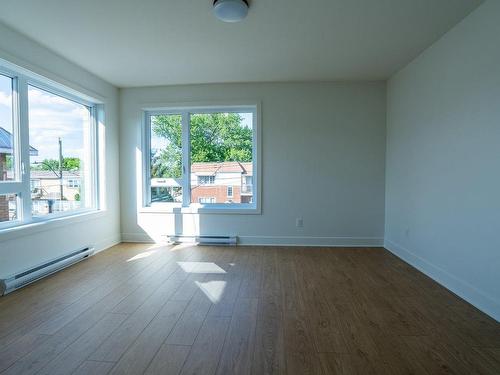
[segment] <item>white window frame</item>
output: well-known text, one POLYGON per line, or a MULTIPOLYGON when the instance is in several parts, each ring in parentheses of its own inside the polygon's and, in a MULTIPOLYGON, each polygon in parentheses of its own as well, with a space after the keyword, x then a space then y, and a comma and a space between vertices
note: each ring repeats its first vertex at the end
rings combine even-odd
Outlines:
POLYGON ((245 103, 233 103, 229 101, 222 103, 170 103, 163 105, 143 106, 143 132, 142 146, 143 150, 143 166, 142 201, 137 209, 141 212, 191 213, 210 214, 261 214, 261 117, 261 107, 260 102, 256 101, 245 103), (222 113, 252 113, 252 147, 253 183, 254 187, 252 203, 219 203, 204 205, 197 203, 191 203, 191 187, 190 170, 191 166, 190 155, 190 113, 199 114, 222 113), (151 134, 151 117, 157 115, 182 115, 182 178, 183 200, 182 204, 171 202, 151 202, 151 162, 150 158, 151 134))
POLYGON ((98 123, 103 122, 104 112, 103 102, 23 68, 17 66, 0 58, 0 74, 13 79, 13 136, 15 144, 14 152, 15 156, 15 172, 16 180, 7 182, 0 182, 0 195, 17 194, 17 220, 13 221, 0 222, 0 235, 4 232, 34 224, 64 219, 88 213, 95 212, 100 209, 99 170, 99 154, 98 123), (90 135, 91 158, 89 170, 91 171, 90 182, 91 190, 88 194, 91 198, 90 207, 74 210, 54 213, 36 217, 32 217, 32 208, 30 178, 29 125, 28 90, 29 85, 85 106, 90 109, 91 124, 90 135))
POLYGON ((234 189, 233 185, 228 185, 227 188, 226 194, 227 198, 234 198, 234 189), (231 190, 231 194, 229 194, 229 190, 231 190))

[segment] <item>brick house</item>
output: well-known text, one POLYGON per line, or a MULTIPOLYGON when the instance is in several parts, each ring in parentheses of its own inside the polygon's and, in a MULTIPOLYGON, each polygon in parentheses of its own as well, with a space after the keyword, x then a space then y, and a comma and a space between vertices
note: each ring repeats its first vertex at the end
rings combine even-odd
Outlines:
POLYGON ((251 203, 253 195, 253 186, 252 181, 253 171, 251 162, 201 162, 197 163, 193 163, 191 169, 191 202, 204 204, 211 203, 251 203))

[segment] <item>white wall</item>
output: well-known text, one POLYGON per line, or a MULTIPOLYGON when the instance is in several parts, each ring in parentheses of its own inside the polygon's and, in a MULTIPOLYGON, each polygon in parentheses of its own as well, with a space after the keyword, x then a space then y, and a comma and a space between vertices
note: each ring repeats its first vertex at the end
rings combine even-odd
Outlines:
POLYGON ((91 96, 103 98, 105 107, 105 144, 106 152, 105 159, 106 171, 104 185, 106 200, 106 210, 102 213, 79 219, 78 223, 47 223, 27 229, 6 233, 0 233, 0 277, 4 277, 16 272, 48 260, 89 244, 94 244, 97 250, 101 250, 119 241, 120 237, 118 169, 118 95, 117 89, 23 36, 0 24, 0 57, 13 63, 91 96))
POLYGON ((205 235, 236 234, 244 244, 369 245, 382 245, 384 229, 385 104, 386 92, 384 83, 291 83, 287 84, 241 84, 199 85, 122 89, 120 97, 121 118, 120 149, 122 232, 124 240, 148 241, 161 239, 162 235, 173 234, 176 221, 186 234, 201 234, 205 235), (152 103, 233 101, 246 99, 251 103, 260 100, 262 104, 262 184, 262 215, 204 215, 186 214, 179 216, 163 213, 137 213, 138 186, 136 176, 141 177, 141 119, 143 106, 152 103), (303 217, 304 226, 301 230, 295 227, 296 217, 303 217))
POLYGON ((386 247, 493 317, 500 321, 500 93, 500 2, 493 0, 485 3, 404 69, 390 79, 388 86, 386 190, 386 247))

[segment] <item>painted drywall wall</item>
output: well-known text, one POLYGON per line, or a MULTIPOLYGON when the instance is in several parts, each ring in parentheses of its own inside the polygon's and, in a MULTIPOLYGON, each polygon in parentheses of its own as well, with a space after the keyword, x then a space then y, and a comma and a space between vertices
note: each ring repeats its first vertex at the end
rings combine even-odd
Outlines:
POLYGON ((23 36, 0 24, 0 58, 44 76, 90 96, 102 98, 105 108, 104 138, 105 146, 105 174, 103 184, 105 203, 105 210, 98 214, 80 218, 76 223, 68 224, 63 222, 55 223, 47 223, 34 228, 6 233, 0 233, 0 277, 4 277, 90 244, 95 246, 96 250, 101 250, 120 241, 118 166, 118 90, 114 87, 23 36))
POLYGON ((227 234, 238 235, 242 244, 372 245, 383 244, 384 207, 385 127, 386 96, 385 83, 362 83, 216 84, 122 89, 120 95, 121 128, 120 133, 120 163, 122 238, 127 241, 144 241, 161 240, 163 235, 174 234, 175 223, 181 221, 183 234, 222 235, 227 234), (142 108, 154 105, 160 106, 168 103, 203 102, 253 102, 260 101, 262 110, 262 213, 258 215, 184 214, 150 213, 138 212, 137 205, 142 176, 142 156, 141 135, 142 108), (303 218, 304 228, 296 228, 297 217, 303 218))
POLYGON ((493 317, 500 321, 500 170, 500 1, 488 1, 471 14, 419 57, 391 79, 388 84, 386 194, 386 247, 493 317))

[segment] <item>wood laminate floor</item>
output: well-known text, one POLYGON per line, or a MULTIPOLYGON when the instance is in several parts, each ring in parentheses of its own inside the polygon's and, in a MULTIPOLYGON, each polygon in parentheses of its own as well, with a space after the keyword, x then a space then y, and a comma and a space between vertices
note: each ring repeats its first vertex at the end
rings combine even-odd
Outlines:
POLYGON ((500 374, 500 324, 485 315, 383 249, 235 247, 157 246, 139 244, 121 244, 63 271, 0 299, 0 374, 94 374, 364 374, 500 374))

